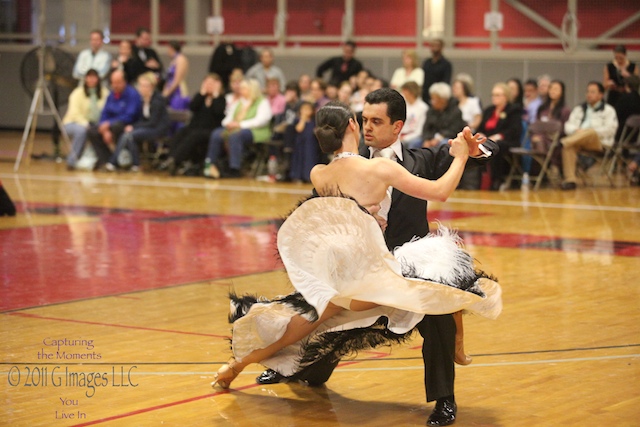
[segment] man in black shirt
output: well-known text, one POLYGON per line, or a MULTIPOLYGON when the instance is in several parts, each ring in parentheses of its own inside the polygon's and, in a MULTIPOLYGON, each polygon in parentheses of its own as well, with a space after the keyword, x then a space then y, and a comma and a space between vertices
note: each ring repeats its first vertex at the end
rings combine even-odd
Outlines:
POLYGON ((442 56, 442 50, 444 45, 443 41, 439 39, 436 39, 431 42, 430 47, 432 53, 432 57, 425 60, 422 65, 424 72, 424 83, 422 89, 422 97, 425 102, 430 105, 430 98, 429 89, 433 83, 442 82, 450 84, 452 73, 452 66, 450 62, 442 56))
POLYGON ((330 58, 318 66, 316 73, 316 76, 321 78, 326 71, 331 71, 331 76, 327 83, 339 86, 343 81, 348 81, 350 77, 359 73, 363 68, 361 62, 354 58, 356 44, 351 41, 347 41, 343 46, 343 55, 330 58))

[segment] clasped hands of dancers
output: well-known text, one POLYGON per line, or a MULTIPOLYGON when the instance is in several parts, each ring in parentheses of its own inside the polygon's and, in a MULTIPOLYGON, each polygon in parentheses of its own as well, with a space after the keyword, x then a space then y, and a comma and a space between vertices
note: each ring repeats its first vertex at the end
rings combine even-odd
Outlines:
MULTIPOLYGON (((335 154, 334 161, 327 165, 316 165, 311 173, 311 181, 320 196, 340 194, 347 195, 369 210, 384 228, 384 218, 380 218, 377 214, 380 204, 387 195, 387 188, 392 187, 411 196, 426 200, 445 201, 455 190, 462 176, 466 162, 469 156, 469 146, 478 146, 485 138, 479 135, 473 135, 467 126, 455 138, 449 141, 449 153, 454 158, 447 172, 437 180, 433 181, 414 176, 398 163, 386 158, 365 159, 357 154, 360 135, 360 127, 352 112, 343 104, 332 102, 319 110, 316 119, 317 125, 315 132, 323 152, 335 154)), ((233 381, 248 364, 261 362, 285 347, 306 337, 327 320, 344 310, 362 311, 380 307, 377 303, 352 299, 346 307, 329 302, 324 309, 318 310, 318 319, 312 322, 300 315, 294 315, 289 322, 282 337, 264 348, 257 348, 240 360, 233 358, 219 369, 212 384, 227 390, 233 381)), ((471 358, 464 353, 461 312, 457 311, 454 315, 457 328, 455 344, 455 362, 462 365, 471 364, 471 358)))

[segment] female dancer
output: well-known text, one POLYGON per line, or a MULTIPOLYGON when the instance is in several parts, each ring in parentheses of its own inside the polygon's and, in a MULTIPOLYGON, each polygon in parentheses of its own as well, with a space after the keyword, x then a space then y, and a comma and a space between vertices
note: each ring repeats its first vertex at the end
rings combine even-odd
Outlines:
MULTIPOLYGON (((284 332, 274 332, 272 340, 257 341, 254 330, 273 326, 277 311, 266 304, 254 304, 247 314, 234 322, 234 358, 220 369, 213 384, 226 388, 248 364, 262 361, 306 337, 326 322, 350 313, 367 312, 359 317, 380 317, 368 311, 394 306, 382 315, 397 320, 401 331, 410 330, 422 316, 414 313, 452 312, 467 307, 484 298, 470 292, 426 281, 417 281, 402 277, 398 261, 388 251, 376 221, 361 211, 354 201, 343 197, 322 197, 305 202, 285 221, 278 235, 278 248, 292 283, 314 309, 318 316, 305 316, 292 312, 282 324, 284 332), (376 249, 383 246, 384 252, 374 253, 363 251, 364 247, 376 249), (318 262, 322 262, 320 275, 312 274, 308 268, 317 270, 318 262), (360 277, 368 274, 368 268, 375 272, 375 279, 360 277), (438 296, 446 294, 450 301, 437 300, 438 296), (300 250, 299 244, 305 245, 305 250, 300 250), (260 315, 272 316, 261 320, 260 315), (236 339, 252 333, 243 340, 236 339), (342 235, 327 236, 335 232, 342 235)), ((435 182, 414 176, 397 163, 385 158, 365 159, 357 155, 360 129, 353 113, 345 104, 333 101, 318 111, 316 135, 324 152, 334 152, 332 164, 315 166, 311 174, 312 182, 321 196, 341 194, 350 196, 362 206, 368 206, 375 212, 387 197, 387 189, 391 186, 414 197, 443 201, 454 191, 461 177, 468 155, 468 144, 474 140, 468 128, 452 141, 450 152, 454 159, 447 173, 435 182)), ((499 311, 499 289, 496 284, 491 300, 493 318, 499 311)), ((465 253, 456 253, 452 258, 471 258, 465 253)), ((378 214, 378 222, 384 224, 384 218, 378 214)), ((403 257, 411 258, 411 254, 403 252, 403 257)), ((419 271, 420 265, 410 265, 419 271)), ((343 322, 353 324, 353 318, 343 322)), ((296 357, 298 352, 288 354, 296 357)), ((415 277, 426 277, 417 273, 415 277)))

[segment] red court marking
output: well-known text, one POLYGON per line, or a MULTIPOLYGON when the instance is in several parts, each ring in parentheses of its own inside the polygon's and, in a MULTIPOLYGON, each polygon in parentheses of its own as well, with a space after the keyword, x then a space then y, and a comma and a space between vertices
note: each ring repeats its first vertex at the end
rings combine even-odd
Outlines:
POLYGON ((97 322, 60 318, 41 316, 33 314, 17 312, 8 313, 8 315, 16 316, 39 319, 40 320, 49 320, 74 323, 87 324, 92 325, 113 327, 130 329, 143 330, 158 332, 174 333, 178 334, 204 336, 227 339, 231 337, 228 336, 182 331, 154 328, 143 327, 126 325, 97 322))
MULTIPOLYGON (((73 425, 72 427, 80 427, 93 425, 137 415, 144 413, 188 403, 216 396, 222 394, 226 394, 230 392, 230 390, 223 390, 223 391, 195 397, 165 404, 142 409, 101 419, 92 421, 85 423, 73 425)), ((236 388, 235 390, 243 390, 256 387, 259 385, 257 384, 251 384, 253 385, 244 386, 236 388)))
MULTIPOLYGON (((210 397, 214 397, 218 395, 230 393, 233 390, 240 391, 261 386, 261 385, 257 383, 226 390, 224 390, 214 393, 182 400, 165 404, 142 409, 101 419, 92 421, 85 423, 73 425, 72 427, 80 427, 93 425, 137 415, 140 414, 157 410, 175 406, 200 400, 210 397)), ((385 353, 370 351, 366 351, 366 353, 371 353, 377 355, 372 358, 380 358, 389 356, 389 354, 385 353)), ((363 360, 361 361, 355 361, 340 363, 337 367, 341 367, 364 362, 367 360, 363 360)))
POLYGON ((254 223, 253 217, 198 215, 170 212, 112 210, 100 208, 65 207, 37 205, 34 209, 54 215, 95 217, 95 221, 51 225, 0 230, 0 246, 11 254, 0 258, 0 281, 4 298, 0 299, 0 311, 4 311, 124 293, 140 290, 156 289, 178 284, 199 282, 272 271, 284 268, 276 255, 275 236, 277 227, 275 223, 262 221, 254 223))

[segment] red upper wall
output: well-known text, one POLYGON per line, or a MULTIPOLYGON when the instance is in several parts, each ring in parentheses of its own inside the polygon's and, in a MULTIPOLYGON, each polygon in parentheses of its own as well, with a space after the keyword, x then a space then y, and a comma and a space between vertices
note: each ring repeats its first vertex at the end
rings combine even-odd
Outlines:
MULTIPOLYGON (((415 36, 415 10, 416 4, 414 0, 355 0, 354 32, 356 36, 415 36)), ((345 0, 287 0, 287 32, 293 36, 341 36, 345 0)), ((274 19, 277 12, 277 0, 224 0, 221 12, 225 20, 225 35, 273 35, 274 19)), ((596 0, 578 2, 577 13, 579 24, 579 37, 596 37, 640 9, 638 0, 618 0, 612 1, 596 0)), ((116 33, 133 33, 138 26, 150 26, 150 0, 111 0, 112 14, 111 32, 116 33)), ((484 14, 490 10, 490 0, 456 0, 455 13, 455 35, 463 37, 489 37, 489 32, 484 30, 483 22, 484 14)), ((505 2, 500 2, 499 7, 504 17, 504 28, 498 37, 553 37, 548 31, 529 19, 505 2)), ((160 32, 166 34, 182 34, 184 30, 184 2, 179 0, 161 0, 160 5, 160 32)), ((567 2, 556 0, 520 0, 527 6, 559 28, 567 9, 567 2)), ((636 22, 614 36, 640 39, 640 24, 636 22)), ((488 48, 488 43, 477 44, 457 43, 458 47, 488 48)), ((531 48, 561 48, 560 45, 535 45, 531 48)), ((524 48, 520 45, 500 44, 503 49, 524 48)))

